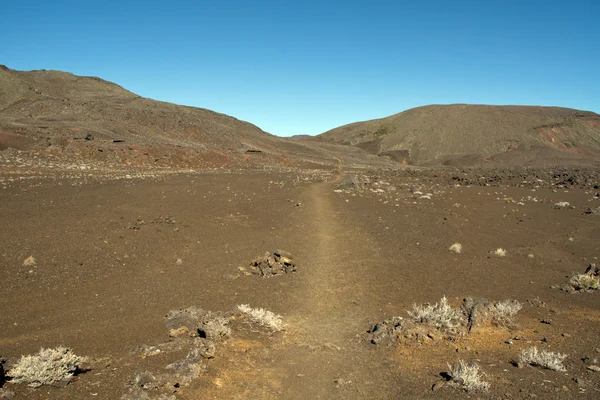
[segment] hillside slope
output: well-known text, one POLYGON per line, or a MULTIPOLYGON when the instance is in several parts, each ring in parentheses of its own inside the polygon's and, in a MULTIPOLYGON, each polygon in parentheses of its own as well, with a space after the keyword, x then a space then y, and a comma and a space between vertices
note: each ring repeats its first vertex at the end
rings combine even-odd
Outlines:
MULTIPOLYGON (((83 77, 61 71, 17 71, 0 65, 0 151, 10 148, 34 152, 41 155, 51 154, 72 160, 105 161, 139 165, 174 166, 216 166, 234 163, 270 165, 295 165, 311 163, 336 165, 338 154, 345 154, 344 146, 332 146, 326 147, 279 138, 263 131, 256 126, 229 116, 205 109, 178 105, 141 97, 113 83, 94 77, 83 77)), ((377 158, 356 149, 352 153, 354 157, 377 158)))
POLYGON ((595 164, 600 154, 600 115, 590 112, 554 107, 466 105, 433 105, 416 108, 385 118, 350 124, 329 131, 317 136, 317 140, 335 143, 350 144, 380 155, 387 155, 405 163, 424 164, 477 164, 494 163, 518 165, 585 164, 595 164))

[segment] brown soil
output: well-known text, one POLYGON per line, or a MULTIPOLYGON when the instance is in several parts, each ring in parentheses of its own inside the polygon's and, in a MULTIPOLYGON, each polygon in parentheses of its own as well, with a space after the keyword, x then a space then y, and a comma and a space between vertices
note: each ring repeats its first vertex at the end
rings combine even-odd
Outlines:
POLYGON ((164 174, 160 177, 126 178, 121 175, 79 178, 3 176, 0 202, 3 212, 1 267, 2 278, 0 355, 8 359, 7 369, 22 355, 63 344, 92 359, 91 369, 64 388, 44 387, 37 389, 6 383, 2 390, 13 390, 19 398, 85 398, 116 399, 129 392, 125 384, 142 371, 160 372, 180 354, 167 352, 149 357, 141 357, 137 347, 172 343, 162 317, 170 310, 193 305, 212 311, 229 310, 240 304, 266 308, 283 316, 287 331, 265 335, 248 330, 234 331, 231 338, 217 345, 216 357, 206 362, 206 371, 189 385, 150 391, 151 397, 166 392, 181 398, 465 398, 465 392, 447 386, 431 391, 449 364, 461 359, 478 361, 491 384, 490 397, 598 398, 600 376, 585 368, 600 359, 600 314, 597 307, 598 293, 572 295, 551 287, 563 283, 571 272, 582 272, 600 253, 598 216, 584 214, 585 208, 598 204, 598 172, 579 170, 481 171, 407 170, 356 173, 366 182, 362 192, 333 192, 345 171, 319 171, 164 174), (393 316, 405 316, 413 303, 436 302, 445 294, 456 307, 465 296, 479 296, 495 300, 516 299, 524 305, 514 330, 492 328, 453 342, 439 339, 372 346, 365 335, 371 324, 393 316), (278 247, 292 252, 299 272, 265 279, 236 273, 257 256, 278 247), (530 367, 519 369, 510 364, 520 349, 534 345, 568 354, 565 373, 530 367), (448 247, 457 240, 465 246, 461 255, 447 251, 448 247), (501 246, 509 251, 504 258, 489 253, 501 246), (574 208, 554 209, 557 201, 568 201, 574 208), (32 268, 21 265, 31 255, 37 262, 32 268))

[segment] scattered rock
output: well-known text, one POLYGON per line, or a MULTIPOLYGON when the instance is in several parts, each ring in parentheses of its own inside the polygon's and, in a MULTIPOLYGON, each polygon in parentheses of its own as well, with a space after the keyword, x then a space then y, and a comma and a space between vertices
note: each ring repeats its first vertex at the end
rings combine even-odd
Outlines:
POLYGON ((0 357, 0 387, 1 389, 5 381, 5 376, 4 365, 5 361, 4 358, 0 357))
POLYGON ((368 340, 373 344, 378 344, 383 341, 390 340, 395 341, 402 333, 402 329, 406 321, 401 317, 395 317, 373 325, 367 332, 368 334, 368 340))
POLYGON ((169 332, 169 336, 172 337, 177 337, 186 336, 190 335, 190 331, 187 326, 182 326, 176 329, 170 329, 169 332))
POLYGON ((225 313, 205 311, 200 308, 195 306, 169 311, 165 317, 165 323, 168 330, 169 328, 169 335, 175 337, 183 335, 187 332, 191 332, 191 335, 196 334, 202 338, 206 338, 215 340, 220 338, 229 336, 230 332, 229 323, 229 315, 225 313))
POLYGON ((14 391, 6 389, 7 388, 0 388, 0 399, 12 399, 16 397, 16 393, 14 391))
POLYGON ((476 327, 490 324, 492 320, 491 304, 486 298, 473 298, 469 297, 464 299, 461 309, 467 318, 467 323, 468 331, 471 332, 476 327))
MULTIPOLYGON (((202 349, 198 347, 194 347, 189 352, 186 357, 180 360, 166 366, 165 369, 173 371, 174 375, 170 378, 176 381, 170 383, 177 385, 189 385, 193 379, 197 378, 206 368, 206 366, 203 362, 202 349)), ((214 348, 213 350, 213 357, 214 355, 214 348)))
POLYGON ((585 212, 583 212, 587 215, 600 215, 600 207, 596 207, 598 208, 587 208, 585 212))
POLYGON ((199 355, 204 358, 209 359, 214 358, 216 351, 216 347, 214 342, 203 338, 194 338, 194 351, 199 355))
POLYGON ((165 378, 157 378, 155 375, 148 371, 145 371, 137 374, 136 375, 133 380, 129 381, 127 384, 130 388, 135 389, 149 390, 158 389, 168 384, 165 378))
POLYGON ((358 191, 362 190, 362 185, 356 175, 345 175, 341 180, 339 184, 336 187, 337 190, 348 191, 358 191))
POLYGON ((168 330, 176 330, 183 327, 190 331, 197 331, 201 318, 206 312, 200 308, 195 306, 190 306, 190 307, 169 311, 165 317, 165 323, 168 330))
POLYGON ((230 335, 231 330, 229 327, 229 318, 224 313, 218 312, 211 312, 209 311, 201 317, 199 326, 197 330, 200 337, 210 339, 216 340, 230 335))
POLYGON ((32 256, 28 256, 23 262, 23 266, 27 267, 31 267, 36 265, 36 261, 34 257, 32 256))
POLYGON ((588 367, 587 365, 587 370, 589 370, 595 372, 600 372, 600 366, 596 365, 589 365, 588 367))
POLYGON ((291 253, 278 249, 273 252, 273 254, 266 252, 264 256, 257 258, 250 263, 249 269, 253 274, 265 277, 270 277, 284 274, 297 272, 297 268, 293 261, 293 257, 291 253))

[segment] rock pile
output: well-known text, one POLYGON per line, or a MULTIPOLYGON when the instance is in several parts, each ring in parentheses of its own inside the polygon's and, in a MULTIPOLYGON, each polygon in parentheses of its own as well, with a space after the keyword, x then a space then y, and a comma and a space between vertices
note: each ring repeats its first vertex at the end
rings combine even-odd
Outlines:
POLYGON ((276 249, 273 253, 267 252, 262 256, 257 258, 250 263, 249 269, 252 274, 259 275, 265 277, 272 277, 272 276, 296 272, 297 270, 296 266, 293 261, 293 256, 288 252, 278 249, 276 249))

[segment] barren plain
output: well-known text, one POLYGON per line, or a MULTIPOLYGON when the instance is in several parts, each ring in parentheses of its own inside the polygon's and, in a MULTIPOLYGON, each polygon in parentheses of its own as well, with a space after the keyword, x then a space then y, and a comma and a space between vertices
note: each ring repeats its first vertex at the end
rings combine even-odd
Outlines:
POLYGON ((397 398, 596 399, 600 396, 600 318, 598 280, 600 261, 600 172, 593 157, 580 166, 550 159, 543 168, 493 163, 481 166, 407 165, 354 147, 302 139, 286 141, 257 132, 261 140, 232 149, 190 148, 180 144, 144 144, 131 135, 123 142, 97 130, 87 139, 77 136, 88 132, 63 129, 70 120, 33 124, 5 112, 0 155, 0 357, 0 398, 57 399, 329 399, 397 398), (19 379, 20 357, 61 346, 86 359, 67 371, 64 379, 47 384, 19 379), (555 365, 524 361, 523 352, 533 348, 554 356, 555 365), (459 359, 480 371, 475 378, 458 374, 459 359), (53 130, 50 144, 39 145, 44 139, 40 130, 53 130), (498 317, 502 304, 517 311, 498 317), (440 320, 423 315, 440 311, 446 313, 440 320), (478 378, 483 385, 468 386, 478 378))

